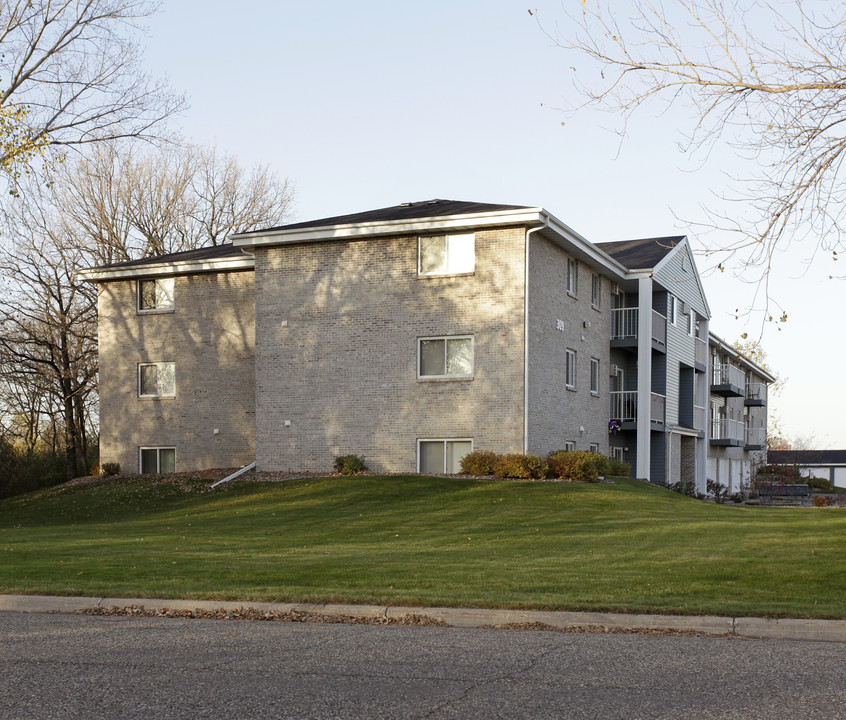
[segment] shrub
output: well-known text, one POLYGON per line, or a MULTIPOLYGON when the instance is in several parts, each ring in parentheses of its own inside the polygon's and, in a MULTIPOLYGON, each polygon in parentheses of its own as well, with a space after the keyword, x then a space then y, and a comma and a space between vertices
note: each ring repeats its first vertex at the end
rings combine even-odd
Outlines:
POLYGON ((671 491, 691 497, 696 497, 695 485, 692 481, 678 481, 667 486, 671 491))
POLYGON ((601 474, 605 474, 607 467, 607 459, 599 454, 585 451, 560 451, 548 456, 549 467, 555 477, 584 482, 595 482, 601 474))
POLYGON ((544 479, 549 477, 550 468, 545 460, 536 455, 525 455, 516 453, 498 456, 492 473, 499 479, 511 478, 516 479, 544 479))
POLYGON ((804 481, 797 466, 773 465, 764 465, 756 469, 756 483, 782 483, 791 484, 800 483, 804 481))
POLYGON ((812 503, 813 507, 828 507, 831 505, 831 501, 829 497, 819 495, 815 495, 812 499, 812 503))
POLYGON ((497 462, 500 456, 494 452, 488 451, 473 451, 462 458, 460 465, 461 473, 474 476, 485 476, 493 474, 497 462))
POLYGON ((618 459, 608 457, 610 458, 606 458, 606 465, 604 474, 607 475, 623 477, 629 477, 631 473, 631 464, 618 459))
POLYGON ((826 491, 831 489, 831 484, 829 480, 822 478, 810 477, 806 479, 810 490, 819 490, 826 491))
POLYGON ((336 457, 334 464, 334 471, 344 475, 352 475, 357 473, 366 471, 367 468, 363 460, 360 456, 352 454, 336 457))
POLYGON ((715 502, 721 504, 725 503, 728 498, 728 487, 716 481, 711 480, 707 480, 706 486, 707 494, 713 498, 715 502))
POLYGON ((101 464, 101 474, 105 476, 115 476, 121 473, 121 467, 119 463, 106 462, 101 464))

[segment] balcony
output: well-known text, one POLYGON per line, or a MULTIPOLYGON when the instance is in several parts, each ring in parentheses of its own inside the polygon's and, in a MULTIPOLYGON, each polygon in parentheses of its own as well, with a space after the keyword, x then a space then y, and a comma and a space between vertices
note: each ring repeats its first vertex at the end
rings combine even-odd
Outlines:
POLYGON ((711 393, 727 397, 745 397, 745 373, 738 368, 727 362, 713 364, 712 372, 711 393))
POLYGON ((713 446, 723 446, 740 447, 745 445, 746 439, 746 430, 745 423, 741 420, 733 420, 725 418, 716 418, 712 420, 710 444, 713 446))
POLYGON ((763 450, 766 446, 766 428, 747 428, 746 429, 745 450, 763 450))
POLYGON ((694 364, 696 370, 703 373, 707 371, 708 357, 708 346, 707 341, 697 337, 695 339, 695 359, 694 364))
POLYGON ((693 425, 694 429, 700 432, 704 432, 706 424, 706 407, 694 406, 694 423, 693 425))
POLYGON ((744 403, 747 406, 751 406, 762 407, 766 405, 767 391, 767 387, 766 383, 756 382, 747 382, 745 386, 746 391, 744 403))
MULTIPOLYGON (((613 391, 610 393, 611 399, 611 418, 618 420, 621 424, 622 429, 635 429, 637 422, 637 391, 613 391)), ((665 421, 666 403, 666 396, 655 393, 651 393, 650 419, 652 423, 663 425, 665 421)))
MULTIPOLYGON (((617 308, 612 310, 611 347, 632 348, 637 348, 638 330, 638 319, 639 313, 638 308, 617 308)), ((662 315, 653 309, 652 314, 651 337, 653 349, 666 353, 667 319, 662 315)))

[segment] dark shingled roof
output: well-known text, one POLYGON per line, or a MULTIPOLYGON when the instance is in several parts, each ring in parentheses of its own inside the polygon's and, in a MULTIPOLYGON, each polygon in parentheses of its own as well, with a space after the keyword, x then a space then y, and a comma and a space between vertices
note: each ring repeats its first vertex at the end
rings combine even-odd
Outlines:
POLYGON ((846 465, 846 450, 772 450, 767 452, 767 460, 769 464, 792 465, 846 465))
POLYGON ((288 224, 242 234, 247 235, 282 230, 292 230, 350 224, 373 223, 467 214, 473 214, 512 210, 527 209, 527 206, 483 203, 436 199, 426 201, 407 203, 374 210, 304 222, 288 224))
POLYGON ((670 236, 666 237, 634 240, 600 243, 596 246, 630 270, 653 268, 680 242, 684 239, 684 236, 670 236))
POLYGON ((173 253, 97 267, 98 270, 114 268, 133 268, 164 263, 187 262, 198 262, 222 259, 232 257, 247 257, 240 248, 236 247, 230 243, 220 245, 173 253))

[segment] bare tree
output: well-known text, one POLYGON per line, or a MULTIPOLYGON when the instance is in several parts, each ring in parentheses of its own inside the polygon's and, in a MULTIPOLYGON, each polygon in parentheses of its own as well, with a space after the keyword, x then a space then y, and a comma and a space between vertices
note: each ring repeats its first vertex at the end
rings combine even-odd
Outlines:
MULTIPOLYGON (((96 286, 76 280, 79 269, 217 244, 228 234, 281 223, 287 218, 293 196, 292 186, 263 167, 246 170, 232 157, 216 153, 213 149, 189 145, 163 153, 130 145, 103 144, 89 157, 77 157, 57 168, 49 188, 30 181, 23 193, 8 204, 6 235, 14 240, 11 247, 0 252, 0 377, 34 400, 45 388, 62 422, 68 478, 88 471, 85 462, 97 399, 96 286)), ((31 416, 30 427, 38 422, 31 416)))
POLYGON ((13 179, 38 155, 53 147, 61 148, 120 138, 151 138, 160 132, 162 122, 184 106, 183 98, 172 93, 164 80, 153 79, 142 70, 137 24, 155 11, 155 5, 147 0, 0 0, 0 168, 13 179))
POLYGON ((648 105, 662 109, 678 103, 692 110, 692 124, 683 138, 682 149, 708 152, 718 141, 730 144, 750 168, 732 178, 732 191, 717 194, 737 203, 728 210, 710 210, 703 226, 731 232, 729 241, 712 247, 712 252, 724 253, 719 269, 730 259, 752 274, 751 279, 766 281, 775 251, 798 239, 807 240, 809 257, 823 250, 835 258, 842 249, 841 229, 846 191, 841 174, 846 146, 846 23, 843 3, 810 3, 804 0, 636 0, 614 3, 613 11, 592 0, 581 0, 578 13, 570 14, 566 29, 548 33, 559 46, 573 52, 569 65, 583 102, 570 110, 592 107, 620 115, 622 135, 632 114, 648 105))

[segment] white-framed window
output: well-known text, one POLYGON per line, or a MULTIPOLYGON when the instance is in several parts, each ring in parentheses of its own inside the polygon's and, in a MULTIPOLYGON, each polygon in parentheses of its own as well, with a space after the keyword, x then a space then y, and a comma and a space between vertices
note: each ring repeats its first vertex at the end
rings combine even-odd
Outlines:
POLYGON ((138 313, 161 312, 169 312, 174 310, 174 278, 141 279, 137 283, 137 309, 138 313))
POLYGON ((418 378, 468 378, 473 376, 474 370, 474 345, 473 336, 445 336, 445 337, 418 338, 418 378))
POLYGON ((460 465, 462 458, 473 450, 473 440, 469 438, 446 439, 418 439, 417 466, 418 472, 422 474, 456 474, 460 472, 460 465))
POLYGON ((138 397, 175 397, 175 362, 158 362, 156 363, 139 363, 138 368, 138 397))
POLYGON ((459 234, 428 236, 420 236, 418 244, 418 275, 424 276, 431 275, 444 275, 473 273, 475 268, 475 233, 463 233, 459 234))
POLYGON ((175 447, 139 447, 139 469, 142 474, 158 474, 175 472, 176 468, 175 461, 175 447))
POLYGON ((611 449, 612 458, 616 460, 623 461, 624 457, 624 448, 619 446, 613 446, 611 449))
POLYGON ((589 446, 589 452, 598 454, 600 452, 598 443, 591 443, 589 446))
POLYGON ((575 451, 576 447, 576 445, 574 441, 565 441, 564 446, 564 450, 567 451, 575 451))
POLYGON ((601 277, 596 273, 592 273, 591 292, 591 306, 597 309, 600 309, 601 293, 601 277))
POLYGON ((596 358, 591 358, 591 365, 590 388, 591 393, 595 395, 599 395, 600 371, 600 360, 596 358))
POLYGON ((688 326, 687 330, 690 337, 696 337, 696 325, 697 325, 695 312, 691 309, 690 313, 688 315, 688 326))
POLYGON ((668 319, 671 324, 675 326, 678 324, 679 304, 678 299, 673 295, 669 295, 668 310, 668 319))
POLYGON ((568 389, 575 389, 576 385, 576 352, 568 348, 565 355, 565 384, 568 389))
POLYGON ((578 263, 575 259, 567 258, 567 276, 566 281, 567 292, 575 297, 578 292, 578 263))

